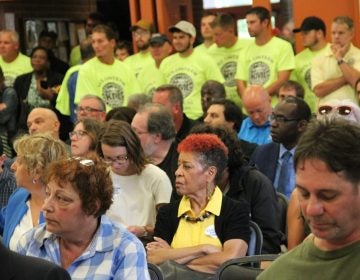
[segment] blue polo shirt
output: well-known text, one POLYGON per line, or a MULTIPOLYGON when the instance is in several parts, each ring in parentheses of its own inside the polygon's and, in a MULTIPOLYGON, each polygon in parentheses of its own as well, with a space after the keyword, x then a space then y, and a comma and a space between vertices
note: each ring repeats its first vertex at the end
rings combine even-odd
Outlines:
POLYGON ((242 125, 239 133, 238 134, 238 138, 244 140, 248 142, 255 143, 259 145, 265 144, 273 141, 272 140, 270 133, 270 129, 271 125, 270 121, 267 121, 264 125, 260 126, 255 125, 249 117, 247 117, 242 123, 242 125))

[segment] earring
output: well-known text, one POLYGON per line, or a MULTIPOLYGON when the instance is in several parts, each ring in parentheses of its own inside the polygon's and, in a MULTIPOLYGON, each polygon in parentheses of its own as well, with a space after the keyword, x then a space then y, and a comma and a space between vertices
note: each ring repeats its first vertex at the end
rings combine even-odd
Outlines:
POLYGON ((36 178, 35 180, 34 178, 32 181, 33 184, 36 184, 37 182, 36 178))

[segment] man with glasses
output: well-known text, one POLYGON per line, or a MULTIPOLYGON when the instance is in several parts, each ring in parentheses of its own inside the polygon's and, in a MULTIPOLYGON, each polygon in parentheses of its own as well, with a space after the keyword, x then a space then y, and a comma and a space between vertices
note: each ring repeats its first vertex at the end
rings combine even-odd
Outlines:
POLYGON ((302 99, 296 97, 288 96, 275 107, 274 111, 271 115, 271 135, 273 142, 263 145, 257 147, 254 152, 251 158, 251 162, 255 163, 261 172, 265 174, 272 182, 276 189, 276 191, 282 193, 288 197, 290 197, 295 185, 295 175, 293 165, 293 156, 298 142, 301 135, 304 131, 311 117, 311 110, 307 103, 302 99))
POLYGON ((154 31, 154 27, 152 23, 148 22, 147 20, 141 19, 129 29, 132 31, 134 42, 139 52, 126 58, 125 62, 128 66, 132 68, 136 76, 136 78, 143 69, 145 65, 153 61, 153 59, 149 50, 151 36, 154 31))
POLYGON ((331 31, 332 43, 330 48, 321 55, 320 55, 313 59, 311 74, 312 88, 314 92, 319 99, 318 103, 321 105, 332 99, 338 99, 340 100, 349 99, 358 105, 358 97, 355 93, 354 87, 356 82, 360 75, 360 49, 356 48, 352 43, 355 31, 354 30, 354 23, 352 19, 346 16, 339 16, 334 19, 331 26, 331 31))
POLYGON ((101 122, 104 122, 106 117, 106 107, 104 101, 99 97, 95 95, 85 95, 80 101, 76 109, 77 119, 89 118, 97 120, 101 122))

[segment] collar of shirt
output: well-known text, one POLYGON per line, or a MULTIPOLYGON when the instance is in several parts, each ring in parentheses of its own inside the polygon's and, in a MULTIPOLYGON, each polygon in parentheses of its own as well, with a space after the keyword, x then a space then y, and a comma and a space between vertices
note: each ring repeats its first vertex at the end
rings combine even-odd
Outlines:
MULTIPOLYGON (((279 155, 279 159, 282 159, 283 154, 288 151, 289 151, 289 150, 284 147, 283 144, 280 144, 279 155)), ((290 152, 292 155, 293 158, 295 152, 296 146, 295 147, 291 149, 290 152)))
MULTIPOLYGON (((219 216, 221 208, 222 202, 222 194, 221 190, 217 187, 216 187, 213 194, 211 198, 207 204, 204 210, 205 211, 211 212, 213 214, 217 216, 219 216)), ((178 217, 179 217, 185 213, 190 213, 193 217, 193 212, 191 208, 190 199, 187 197, 183 196, 180 202, 178 212, 178 217)))
POLYGON ((254 123, 251 119, 252 118, 248 117, 249 121, 249 128, 254 128, 252 127, 259 128, 266 128, 270 126, 271 124, 270 120, 267 120, 263 125, 259 126, 255 124, 254 123))

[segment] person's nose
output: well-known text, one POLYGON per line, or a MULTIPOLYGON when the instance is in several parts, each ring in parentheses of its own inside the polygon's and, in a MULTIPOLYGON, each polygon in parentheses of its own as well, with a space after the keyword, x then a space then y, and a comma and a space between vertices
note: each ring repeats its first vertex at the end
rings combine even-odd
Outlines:
POLYGON ((322 215, 324 211, 322 203, 316 198, 314 197, 310 197, 306 202, 305 209, 305 213, 303 213, 307 216, 313 217, 322 215))

